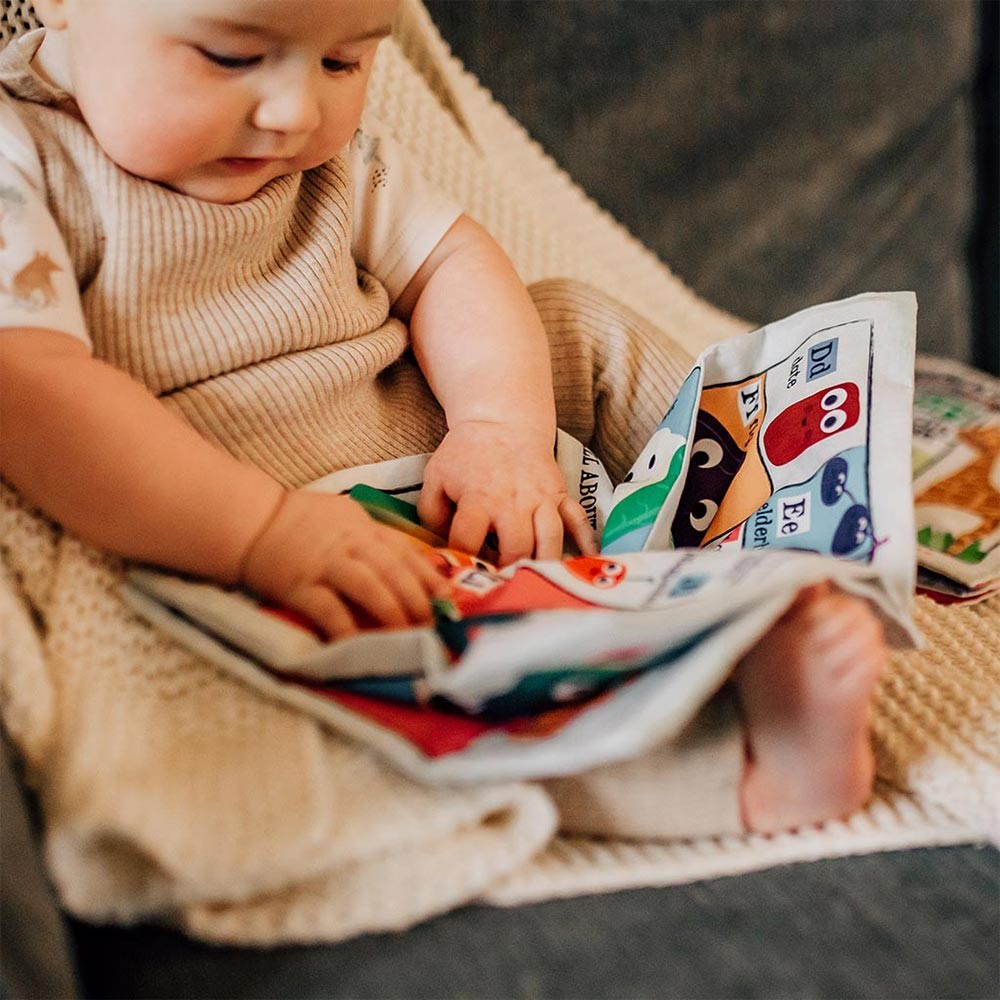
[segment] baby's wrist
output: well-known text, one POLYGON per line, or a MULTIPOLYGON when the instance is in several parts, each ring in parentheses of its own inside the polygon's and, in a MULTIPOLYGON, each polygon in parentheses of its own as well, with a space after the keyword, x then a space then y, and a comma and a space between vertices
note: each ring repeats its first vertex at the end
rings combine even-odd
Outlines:
POLYGON ((276 495, 272 500, 266 511, 265 516, 259 522, 243 546, 238 559, 233 577, 229 582, 238 585, 251 585, 251 565, 262 541, 272 528, 284 509, 291 495, 290 491, 286 490, 276 485, 276 495))
POLYGON ((505 414, 501 416, 481 415, 469 415, 449 423, 449 431, 457 431, 464 427, 471 428, 478 426, 492 429, 496 432, 519 441, 537 443, 540 448, 553 449, 556 437, 556 425, 555 420, 525 418, 521 415, 505 414))

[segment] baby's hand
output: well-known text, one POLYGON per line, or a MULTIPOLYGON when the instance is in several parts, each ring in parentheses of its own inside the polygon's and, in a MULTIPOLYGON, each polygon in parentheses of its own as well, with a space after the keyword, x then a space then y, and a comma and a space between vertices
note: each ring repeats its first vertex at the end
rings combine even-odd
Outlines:
POLYGON ((286 494, 281 506, 244 556, 239 580, 254 591, 305 615, 330 637, 344 636, 359 630, 351 607, 361 610, 386 627, 401 627, 425 623, 431 619, 430 598, 448 594, 446 579, 432 569, 412 539, 373 520, 355 501, 343 496, 298 490, 286 494))
POLYGON ((568 495, 563 477, 553 455, 552 442, 515 425, 488 421, 468 421, 457 424, 450 430, 427 465, 418 510, 421 519, 431 530, 448 539, 450 547, 477 554, 491 529, 498 539, 501 566, 523 558, 558 559, 562 556, 564 528, 584 554, 597 554, 597 543, 583 508, 568 495))

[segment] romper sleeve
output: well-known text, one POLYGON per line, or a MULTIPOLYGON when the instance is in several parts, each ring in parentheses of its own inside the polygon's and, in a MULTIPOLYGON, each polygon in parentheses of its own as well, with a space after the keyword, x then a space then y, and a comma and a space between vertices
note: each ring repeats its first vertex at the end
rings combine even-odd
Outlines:
POLYGON ((409 153, 380 127, 375 119, 366 116, 349 146, 347 153, 354 186, 354 222, 352 249, 355 262, 385 285, 391 302, 395 301, 436 246, 462 213, 462 207, 433 188, 420 172, 409 153))
POLYGON ((47 204, 42 166, 33 140, 10 99, 0 93, 0 330, 19 327, 39 327, 66 333, 91 346, 84 319, 75 273, 65 243, 47 204))

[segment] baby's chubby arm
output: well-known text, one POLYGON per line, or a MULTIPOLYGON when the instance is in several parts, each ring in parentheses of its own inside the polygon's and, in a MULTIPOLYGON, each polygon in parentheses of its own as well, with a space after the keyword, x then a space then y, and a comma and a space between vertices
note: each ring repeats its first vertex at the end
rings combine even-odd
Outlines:
POLYGON ((241 582, 264 595, 305 614, 331 636, 356 629, 346 601, 355 604, 386 625, 402 625, 429 619, 429 595, 443 591, 445 581, 432 572, 406 537, 373 521, 355 502, 345 497, 286 490, 259 468, 241 462, 209 443, 127 374, 91 356, 82 341, 52 330, 16 328, 0 332, 0 472, 27 498, 82 539, 123 556, 214 579, 225 584, 241 582))
POLYGON ((470 218, 462 215, 446 234, 394 304, 395 313, 409 322, 414 354, 447 418, 449 431, 428 465, 418 510, 422 520, 441 535, 448 535, 450 546, 476 553, 490 530, 496 531, 503 565, 524 557, 558 559, 565 529, 584 553, 595 553, 597 545, 583 509, 567 495, 564 479, 554 459, 556 416, 548 343, 542 323, 527 291, 506 255, 488 233, 470 218))

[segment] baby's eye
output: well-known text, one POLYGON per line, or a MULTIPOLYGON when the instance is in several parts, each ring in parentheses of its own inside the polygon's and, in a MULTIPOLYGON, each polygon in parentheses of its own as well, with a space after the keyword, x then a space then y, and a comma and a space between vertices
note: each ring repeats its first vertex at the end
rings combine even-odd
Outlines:
POLYGON ((248 56, 242 57, 225 55, 201 48, 197 49, 206 59, 215 64, 224 68, 231 69, 236 69, 247 68, 256 65, 262 60, 263 56, 248 56))
POLYGON ((349 74, 356 72, 360 67, 360 61, 353 62, 328 58, 323 60, 323 67, 327 72, 349 74))

